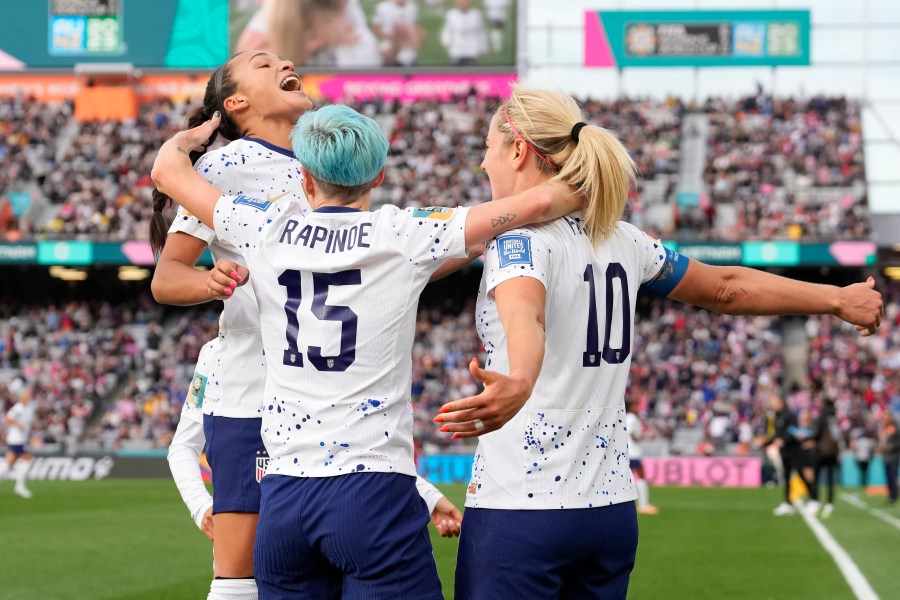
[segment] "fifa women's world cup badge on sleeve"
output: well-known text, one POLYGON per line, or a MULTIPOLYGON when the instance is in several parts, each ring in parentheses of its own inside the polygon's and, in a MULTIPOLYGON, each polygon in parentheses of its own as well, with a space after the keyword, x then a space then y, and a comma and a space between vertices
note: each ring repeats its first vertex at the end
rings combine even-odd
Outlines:
POLYGON ((202 406, 207 384, 207 377, 198 373, 195 373, 193 378, 187 395, 186 400, 190 405, 198 409, 202 409, 202 406))

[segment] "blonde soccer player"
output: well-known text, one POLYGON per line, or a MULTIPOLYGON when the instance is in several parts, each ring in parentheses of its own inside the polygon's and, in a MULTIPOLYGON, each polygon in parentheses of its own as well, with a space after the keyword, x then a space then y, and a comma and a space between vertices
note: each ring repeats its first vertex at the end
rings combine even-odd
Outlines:
POLYGON ((553 181, 568 184, 588 198, 588 206, 552 222, 506 232, 488 245, 477 307, 479 333, 488 351, 487 372, 473 360, 470 371, 487 384, 482 395, 447 403, 435 420, 459 437, 480 436, 467 495, 456 573, 456 598, 589 598, 624 599, 637 548, 636 490, 629 465, 624 397, 632 354, 632 333, 638 289, 730 314, 835 314, 869 335, 881 324, 882 300, 872 280, 842 288, 804 283, 741 267, 711 267, 672 252, 633 226, 620 220, 636 167, 629 154, 612 132, 589 123, 573 98, 553 91, 516 88, 508 101, 501 103, 492 119, 483 164, 496 199, 553 181))

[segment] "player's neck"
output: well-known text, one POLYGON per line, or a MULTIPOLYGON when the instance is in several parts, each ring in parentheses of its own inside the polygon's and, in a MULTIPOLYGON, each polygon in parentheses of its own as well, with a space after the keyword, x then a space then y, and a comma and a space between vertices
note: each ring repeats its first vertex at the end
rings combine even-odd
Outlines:
POLYGON ((271 121, 261 121, 252 124, 246 128, 245 137, 249 137, 263 140, 278 147, 290 150, 292 147, 290 139, 290 126, 286 127, 284 123, 271 121))
POLYGON ((322 197, 323 198, 314 198, 310 199, 310 204, 314 211, 324 207, 341 207, 354 209, 362 211, 369 211, 371 193, 368 193, 354 201, 349 203, 342 199, 322 197))
POLYGON ((513 188, 513 195, 521 193, 539 185, 546 183, 553 178, 541 173, 534 169, 527 169, 525 170, 516 172, 513 188))

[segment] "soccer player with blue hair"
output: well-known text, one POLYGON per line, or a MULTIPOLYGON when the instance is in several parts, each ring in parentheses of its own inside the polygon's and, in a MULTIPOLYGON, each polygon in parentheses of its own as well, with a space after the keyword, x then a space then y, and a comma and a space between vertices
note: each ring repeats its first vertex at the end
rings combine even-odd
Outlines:
POLYGON ((261 483, 262 503, 255 547, 255 573, 262 598, 442 598, 427 531, 428 512, 415 489, 410 391, 411 355, 418 297, 434 271, 449 258, 466 256, 466 247, 483 242, 513 227, 549 220, 580 208, 583 201, 564 183, 550 182, 507 198, 470 208, 399 209, 390 205, 369 213, 371 190, 383 182, 388 143, 377 123, 345 106, 329 106, 302 115, 292 134, 293 151, 302 164, 303 189, 314 212, 305 215, 297 206, 243 196, 224 195, 192 170, 186 153, 206 139, 218 119, 177 135, 162 146, 151 174, 157 186, 240 251, 253 275, 250 283, 259 305, 267 369, 261 431, 272 462, 261 483))

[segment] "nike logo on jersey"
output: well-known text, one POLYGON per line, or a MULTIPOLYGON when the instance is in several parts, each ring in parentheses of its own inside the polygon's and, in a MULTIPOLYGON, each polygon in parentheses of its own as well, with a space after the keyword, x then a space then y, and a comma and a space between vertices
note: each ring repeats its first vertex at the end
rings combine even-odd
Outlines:
POLYGON ((289 194, 289 192, 285 192, 283 193, 273 197, 267 194, 266 200, 269 202, 275 202, 285 196, 289 194))

